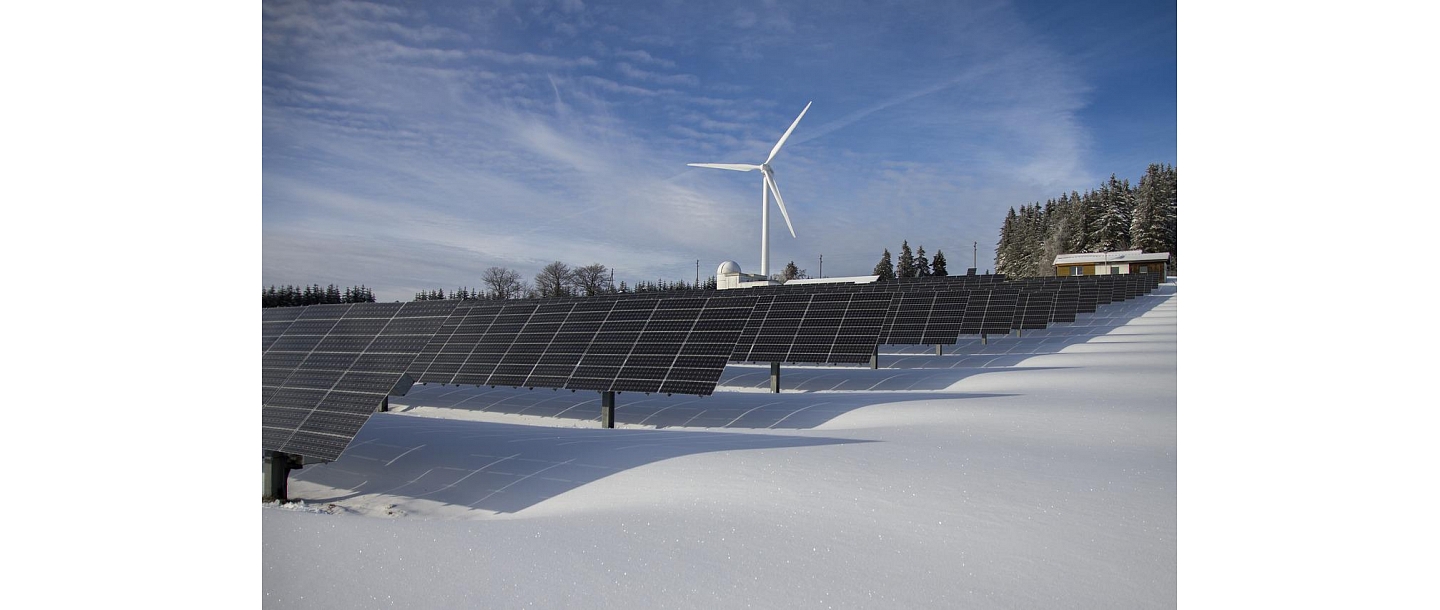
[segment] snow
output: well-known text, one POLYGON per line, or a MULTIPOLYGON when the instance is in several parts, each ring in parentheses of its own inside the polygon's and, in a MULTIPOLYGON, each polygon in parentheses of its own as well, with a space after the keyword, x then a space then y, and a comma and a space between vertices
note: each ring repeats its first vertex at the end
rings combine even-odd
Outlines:
POLYGON ((264 604, 274 608, 466 607, 706 608, 911 607, 1163 607, 1175 605, 1177 589, 1177 300, 1175 283, 1041 331, 948 346, 940 357, 928 346, 883 346, 880 368, 782 366, 782 394, 768 393, 768 365, 730 365, 712 397, 618 394, 617 430, 598 429, 598 393, 419 386, 369 422, 339 461, 292 473, 289 504, 262 505, 264 604))

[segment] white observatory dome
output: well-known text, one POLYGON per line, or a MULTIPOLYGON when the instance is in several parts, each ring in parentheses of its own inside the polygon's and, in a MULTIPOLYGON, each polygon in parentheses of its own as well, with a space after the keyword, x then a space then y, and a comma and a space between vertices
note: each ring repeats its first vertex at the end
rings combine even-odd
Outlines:
POLYGON ((717 270, 717 276, 722 276, 728 274, 738 274, 742 272, 738 262, 726 260, 720 264, 717 270))

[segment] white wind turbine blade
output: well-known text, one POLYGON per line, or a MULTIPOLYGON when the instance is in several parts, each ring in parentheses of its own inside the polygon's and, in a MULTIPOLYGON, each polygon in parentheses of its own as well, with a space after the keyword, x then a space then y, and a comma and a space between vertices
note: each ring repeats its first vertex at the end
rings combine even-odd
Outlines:
POLYGON ((781 196, 770 172, 762 172, 765 182, 765 184, 773 195, 785 221, 792 235, 792 239, 796 237, 795 233, 781 196))
POLYGON ((807 102, 806 106, 788 129, 774 147, 765 162, 767 165, 776 156, 783 145, 805 114, 813 101, 807 102))
POLYGON ((721 169, 736 171, 751 171, 761 169, 760 165, 738 164, 725 164, 703 163, 689 163, 688 166, 721 169))

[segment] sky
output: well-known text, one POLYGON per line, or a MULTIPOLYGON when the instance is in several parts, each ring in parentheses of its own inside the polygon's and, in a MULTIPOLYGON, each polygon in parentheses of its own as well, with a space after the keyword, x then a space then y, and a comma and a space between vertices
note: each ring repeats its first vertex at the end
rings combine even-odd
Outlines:
POLYGON ((771 273, 792 261, 811 276, 869 275, 884 248, 898 256, 901 243, 945 253, 951 272, 990 268, 1005 210, 1097 185, 1112 173, 1136 181, 1149 163, 1176 163, 1176 8, 1173 4, 990 2, 656 3, 642 7, 570 0, 553 3, 476 3, 265 2, 262 23, 262 278, 264 285, 367 285, 380 300, 409 300, 416 291, 476 286, 488 266, 513 268, 529 279, 548 262, 612 267, 617 281, 695 280, 709 277, 723 260, 736 260, 747 273, 760 270, 760 175, 688 167, 686 163, 760 163, 808 102, 813 104, 771 165, 796 233, 793 238, 771 202, 771 273))

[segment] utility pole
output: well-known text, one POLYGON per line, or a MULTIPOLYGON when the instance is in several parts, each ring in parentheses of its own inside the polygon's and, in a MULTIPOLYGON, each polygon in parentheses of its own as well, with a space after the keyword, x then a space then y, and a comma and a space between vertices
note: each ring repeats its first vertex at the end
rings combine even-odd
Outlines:
POLYGON ((972 241, 972 268, 978 267, 978 242, 972 241))
POLYGON ((696 274, 695 287, 698 288, 699 286, 698 280, 699 278, 699 271, 700 259, 697 259, 696 264, 696 274))
POLYGON ((823 253, 819 257, 819 277, 823 279, 823 253))

